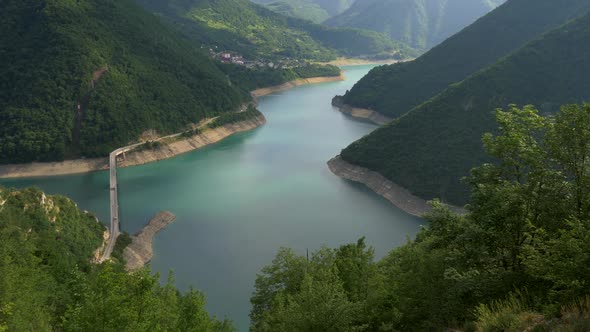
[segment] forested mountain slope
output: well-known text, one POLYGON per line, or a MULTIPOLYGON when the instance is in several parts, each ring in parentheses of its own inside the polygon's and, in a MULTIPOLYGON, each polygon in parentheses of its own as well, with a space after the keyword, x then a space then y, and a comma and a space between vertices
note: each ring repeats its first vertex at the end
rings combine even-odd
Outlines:
POLYGON ((354 86, 344 97, 345 103, 358 107, 369 108, 392 117, 400 116, 446 89, 449 85, 464 79, 468 76, 492 64, 541 34, 589 11, 590 0, 508 0, 506 3, 412 62, 395 64, 374 69, 354 86))
POLYGON ((472 198, 465 214, 457 215, 438 202, 433 203, 433 212, 424 216, 425 225, 415 237, 376 262, 373 248, 367 246, 364 239, 332 249, 324 247, 306 256, 297 254, 298 250, 280 249, 273 261, 258 273, 251 301, 251 331, 402 331, 521 332, 525 331, 578 332, 590 331, 590 175, 590 115, 590 105, 566 105, 555 117, 542 118, 533 107, 517 108, 497 113, 497 135, 486 135, 485 150, 499 161, 495 164, 479 165, 469 179, 472 198))
POLYGON ((144 130, 153 129, 163 134, 178 131, 188 124, 219 113, 233 111, 247 98, 243 93, 231 87, 226 77, 209 58, 181 40, 155 17, 128 0, 86 0, 72 1, 50 0, 8 0, 0 2, 0 10, 3 14, 0 20, 0 132, 0 163, 57 160, 70 157, 103 155, 137 138, 144 130))
POLYGON ((520 105, 535 104, 543 113, 556 112, 561 104, 590 100, 590 81, 587 75, 590 69, 590 14, 546 34, 541 38, 528 44, 508 57, 457 84, 453 85, 439 95, 415 108, 403 116, 351 145, 342 152, 342 158, 349 162, 372 169, 420 196, 429 199, 439 197, 452 203, 464 203, 467 199, 467 185, 460 183, 461 178, 468 175, 471 168, 487 160, 481 146, 481 136, 495 127, 493 113, 496 108, 504 108, 513 103, 520 105))
POLYGON ((300 18, 310 20, 316 23, 320 23, 325 20, 341 13, 350 7, 354 0, 253 0, 253 2, 266 5, 270 9, 281 14, 300 18))
POLYGON ((393 53, 403 49, 407 50, 407 46, 394 42, 384 35, 371 31, 355 29, 339 29, 329 28, 303 20, 278 14, 262 6, 246 0, 135 0, 144 7, 160 15, 183 30, 191 41, 196 42, 199 46, 216 47, 220 50, 236 51, 250 58, 263 58, 268 59, 288 57, 311 60, 330 60, 339 55, 355 56, 368 54, 393 53))
POLYGON ((504 2, 504 0, 357 0, 350 8, 343 13, 326 21, 327 25, 339 27, 350 27, 366 29, 381 32, 393 39, 401 41, 415 48, 426 49, 433 47, 472 23, 492 10, 498 5, 504 2))
POLYGON ((92 263, 95 251, 101 246, 105 229, 91 213, 80 211, 71 199, 61 196, 49 196, 36 189, 11 190, 0 187, 0 331, 144 331, 161 329, 168 331, 233 331, 231 323, 218 321, 210 317, 204 308, 204 295, 192 289, 183 295, 173 286, 171 278, 168 284, 160 286, 159 276, 153 276, 146 269, 129 275, 119 262, 96 265, 92 263))

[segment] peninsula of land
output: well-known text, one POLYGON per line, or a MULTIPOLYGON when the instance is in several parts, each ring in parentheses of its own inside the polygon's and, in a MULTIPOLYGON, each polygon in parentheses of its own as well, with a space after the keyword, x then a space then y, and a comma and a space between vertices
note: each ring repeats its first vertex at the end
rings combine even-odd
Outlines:
MULTIPOLYGON (((252 130, 267 123, 263 115, 255 118, 228 124, 212 129, 207 129, 196 135, 189 137, 185 137, 180 133, 150 140, 150 142, 159 142, 158 147, 150 149, 130 151, 119 158, 119 167, 130 167, 158 161, 189 152, 220 141, 236 133, 252 130)), ((106 170, 110 167, 108 157, 95 158, 68 160, 56 162, 38 162, 19 164, 10 164, 0 165, 0 178, 14 178, 58 176, 85 173, 106 170)), ((343 81, 346 77, 342 74, 337 76, 318 77, 294 80, 280 85, 253 90, 251 94, 256 104, 257 98, 278 92, 282 92, 301 85, 329 82, 343 81)))
POLYGON ((170 212, 164 211, 156 214, 142 230, 131 238, 132 242, 124 249, 123 256, 126 262, 126 269, 129 271, 133 271, 141 268, 153 259, 153 239, 156 234, 165 228, 170 224, 175 221, 176 216, 170 212))
POLYGON ((252 97, 256 98, 268 95, 274 93, 286 91, 295 87, 303 85, 332 82, 344 81, 346 76, 341 72, 340 76, 336 76, 316 77, 312 78, 298 79, 287 82, 280 85, 257 89, 252 91, 251 92, 252 97))
MULTIPOLYGON (((158 146, 150 149, 136 149, 119 156, 119 167, 127 167, 140 165, 173 157, 220 141, 225 138, 237 133, 251 130, 263 125, 267 120, 262 116, 230 124, 211 129, 207 129, 196 135, 189 137, 184 137, 181 133, 160 138, 149 142, 159 142, 158 146)), ((101 158, 69 160, 57 162, 18 164, 0 165, 0 178, 10 178, 54 176, 75 174, 107 170, 109 166, 109 161, 107 157, 101 158)))

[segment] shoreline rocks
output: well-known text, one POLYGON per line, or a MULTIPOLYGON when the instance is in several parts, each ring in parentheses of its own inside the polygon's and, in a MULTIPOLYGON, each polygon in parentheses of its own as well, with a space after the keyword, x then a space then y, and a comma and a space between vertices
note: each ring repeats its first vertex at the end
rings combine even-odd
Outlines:
POLYGON ((354 118, 371 122, 380 126, 384 125, 394 120, 394 119, 386 116, 378 112, 372 110, 360 108, 353 107, 344 103, 341 96, 335 96, 332 100, 332 106, 338 108, 340 112, 349 115, 354 118))
POLYGON ((264 88, 262 88, 251 91, 251 95, 254 99, 274 93, 286 91, 295 87, 304 85, 321 83, 332 82, 344 81, 346 76, 342 73, 338 76, 316 77, 312 78, 298 79, 284 83, 280 85, 264 88))
MULTIPOLYGON (((237 133, 254 129, 266 123, 264 116, 235 123, 227 124, 217 128, 207 130, 196 136, 175 140, 169 143, 164 142, 161 146, 153 150, 131 151, 125 154, 125 158, 119 163, 119 167, 128 167, 135 166, 170 158, 201 148, 207 145, 216 143, 225 138, 237 133)), ((16 164, 0 165, 0 178, 13 178, 57 176, 86 173, 107 170, 109 166, 108 158, 97 158, 95 159, 84 159, 70 160, 59 162, 16 164)))
POLYGON ((119 167, 130 167, 168 159, 179 155, 193 151, 218 142, 234 134, 252 130, 265 124, 266 120, 263 115, 258 117, 235 123, 227 124, 217 128, 207 130, 197 135, 183 139, 177 140, 170 143, 164 143, 160 146, 154 149, 138 151, 132 151, 125 154, 124 159, 119 162, 119 167))
MULTIPOLYGON (((227 125, 204 132, 200 138, 192 137, 167 144, 159 148, 154 152, 150 151, 132 152, 126 154, 125 158, 119 166, 124 167, 136 166, 169 158, 200 148, 206 145, 215 143, 235 133, 251 130, 266 123, 264 115, 255 119, 227 125)), ((0 178, 16 178, 58 176, 87 173, 99 171, 108 170, 109 166, 108 157, 100 158, 67 160, 59 162, 37 162, 21 164, 12 164, 0 165, 0 178)), ((276 86, 258 89, 250 92, 256 105, 257 98, 277 92, 285 91, 301 85, 341 81, 345 79, 342 72, 340 76, 299 79, 276 86)))
POLYGON ((129 271, 133 271, 141 268, 153 259, 153 239, 156 234, 165 228, 170 224, 175 221, 176 216, 170 212, 164 211, 156 214, 140 232, 131 237, 132 241, 124 250, 123 256, 126 261, 126 269, 129 271))
MULTIPOLYGON (((410 193, 408 190, 392 182, 377 172, 355 165, 349 163, 343 160, 340 156, 336 156, 327 163, 331 172, 343 179, 363 184, 376 193, 386 199, 394 205, 409 214, 420 217, 424 214, 428 213, 432 210, 427 201, 410 193)), ((448 205, 455 213, 466 213, 463 208, 448 205)))

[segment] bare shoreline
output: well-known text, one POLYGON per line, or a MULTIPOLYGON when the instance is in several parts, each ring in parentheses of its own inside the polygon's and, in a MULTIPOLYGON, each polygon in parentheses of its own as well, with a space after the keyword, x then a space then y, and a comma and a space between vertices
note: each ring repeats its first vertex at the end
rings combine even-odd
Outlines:
POLYGON ((315 77, 313 78, 299 79, 287 82, 280 85, 257 89, 252 91, 251 92, 252 97, 256 98, 268 95, 273 93, 286 91, 293 88, 298 86, 312 84, 341 81, 346 80, 342 72, 339 76, 315 77))
MULTIPOLYGON (((206 131, 196 136, 171 142, 164 142, 164 145, 154 150, 136 151, 125 154, 124 159, 120 161, 120 167, 130 167, 166 159, 201 148, 207 145, 215 143, 235 133, 251 130, 264 124, 266 121, 263 116, 255 119, 227 125, 206 131)), ((87 173, 106 170, 110 167, 108 157, 100 158, 79 159, 56 162, 38 162, 19 164, 12 164, 0 165, 0 179, 7 179, 37 177, 60 176, 87 173)), ((255 90, 250 93, 254 99, 277 92, 285 91, 298 86, 309 84, 340 81, 344 80, 343 73, 339 76, 299 79, 274 86, 255 90)), ((175 134, 158 139, 164 141, 166 137, 178 136, 175 134)))
MULTIPOLYGON (((414 195, 404 188, 392 182, 377 172, 344 161, 340 156, 336 156, 327 163, 329 168, 332 173, 341 178, 347 180, 363 184, 373 191, 387 200, 400 209, 407 213, 421 218, 423 215, 432 211, 428 201, 414 195)), ((454 212, 461 213, 466 213, 463 208, 448 205, 454 212)))
POLYGON ((397 60, 393 59, 377 60, 371 60, 355 58, 340 58, 327 62, 321 62, 318 64, 322 64, 338 66, 345 66, 368 65, 385 65, 397 63, 403 61, 409 61, 407 60, 397 60))
POLYGON ((170 212, 166 211, 163 211, 156 214, 141 231, 131 237, 132 242, 123 250, 123 256, 126 261, 126 271, 134 271, 143 267, 153 258, 153 240, 156 234, 166 228, 170 224, 175 221, 176 216, 170 212))
MULTIPOLYGON (((207 130, 198 135, 169 142, 165 142, 162 146, 152 149, 137 151, 132 151, 125 154, 119 162, 119 167, 130 167, 167 159, 215 143, 236 133, 251 130, 264 124, 266 119, 262 116, 256 118, 236 123, 229 124, 213 129, 207 130)), ((105 170, 109 168, 108 156, 104 158, 69 160, 60 162, 1 165, 0 166, 0 178, 15 178, 34 177, 57 176, 87 173, 105 170)))
POLYGON ((376 111, 368 109, 354 107, 343 103, 342 96, 337 96, 332 99, 332 106, 336 107, 341 112, 355 118, 362 120, 369 121, 380 126, 388 123, 395 120, 376 111))

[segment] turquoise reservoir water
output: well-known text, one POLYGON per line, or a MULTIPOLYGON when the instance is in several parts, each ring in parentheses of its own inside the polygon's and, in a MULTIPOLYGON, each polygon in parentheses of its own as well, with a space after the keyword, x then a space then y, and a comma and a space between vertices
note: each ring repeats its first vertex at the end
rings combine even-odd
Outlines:
MULTIPOLYGON (((394 247, 404 243, 407 236, 414 236, 422 220, 406 214, 362 186, 341 180, 328 170, 326 162, 348 144, 375 129, 374 125, 350 119, 331 107, 330 102, 334 95, 343 93, 373 67, 369 66, 345 67, 347 81, 304 86, 262 98, 259 107, 268 120, 266 125, 253 131, 235 135, 217 144, 166 161, 119 170, 120 198, 122 229, 135 234, 157 211, 168 210, 177 215, 177 221, 155 237, 153 270, 166 274, 170 270, 174 271, 177 284, 182 290, 192 286, 206 293, 210 312, 218 316, 232 318, 241 331, 248 329, 249 298, 252 292, 256 273, 271 261, 279 247, 291 247, 301 254, 325 246, 335 246, 355 241, 363 235, 381 257, 394 247)), ((108 221, 109 188, 107 172, 83 175, 0 181, 2 185, 19 187, 35 185, 51 193, 65 194, 76 200, 81 208, 95 212, 103 221, 108 221)))

